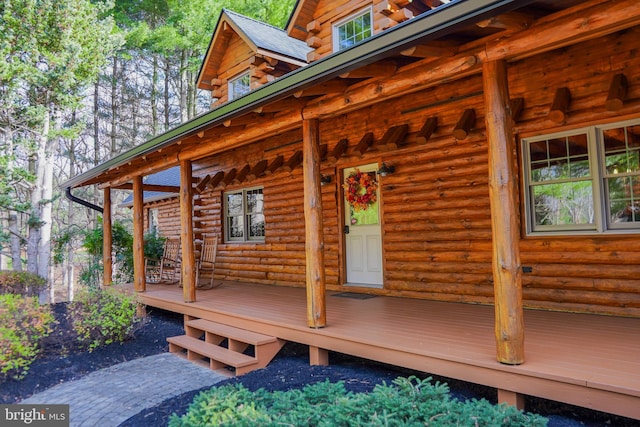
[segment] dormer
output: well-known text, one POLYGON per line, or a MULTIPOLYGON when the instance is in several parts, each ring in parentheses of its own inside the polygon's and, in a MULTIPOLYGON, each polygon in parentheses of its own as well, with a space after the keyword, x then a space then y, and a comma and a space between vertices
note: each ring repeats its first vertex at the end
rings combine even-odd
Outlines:
POLYGON ((307 56, 307 61, 312 62, 322 58, 334 52, 345 49, 383 31, 423 13, 449 2, 449 0, 383 0, 353 1, 335 0, 298 0, 287 26, 287 33, 292 37, 305 41, 308 46, 313 49, 307 56))
POLYGON ((283 75, 307 64, 306 57, 311 50, 305 42, 289 37, 285 31, 275 27, 238 14, 223 8, 198 76, 197 84, 200 89, 211 91, 212 101, 212 108, 242 96, 248 92, 274 80, 283 75))

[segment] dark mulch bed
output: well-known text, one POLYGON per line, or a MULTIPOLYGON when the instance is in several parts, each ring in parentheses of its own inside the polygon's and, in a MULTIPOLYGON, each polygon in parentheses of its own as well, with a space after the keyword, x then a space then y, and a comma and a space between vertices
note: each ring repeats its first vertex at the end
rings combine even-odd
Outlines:
MULTIPOLYGON (((61 382, 74 380, 92 371, 130 360, 167 351, 166 337, 183 333, 181 315, 154 309, 137 332, 134 339, 122 344, 114 344, 88 352, 82 351, 74 344, 74 335, 65 319, 66 304, 56 304, 54 310, 59 321, 56 331, 46 340, 43 353, 31 367, 27 376, 22 381, 6 380, 0 383, 0 403, 14 403, 61 382)), ((289 342, 268 367, 218 384, 242 383, 247 389, 287 390, 326 380, 335 381, 344 381, 348 390, 355 392, 366 392, 382 382, 391 383, 396 377, 414 375, 424 379, 424 374, 336 353, 330 353, 331 367, 308 366, 308 347, 289 342)), ((597 427, 631 427, 640 425, 637 421, 534 398, 527 398, 527 410, 549 417, 550 427, 576 427, 580 426, 597 427)), ((118 427, 142 427, 166 425, 171 414, 183 415, 193 397, 202 390, 195 390, 166 401, 155 407, 145 409, 118 427)), ((434 381, 447 382, 455 398, 484 398, 495 403, 497 394, 493 389, 446 378, 434 377, 434 381)))

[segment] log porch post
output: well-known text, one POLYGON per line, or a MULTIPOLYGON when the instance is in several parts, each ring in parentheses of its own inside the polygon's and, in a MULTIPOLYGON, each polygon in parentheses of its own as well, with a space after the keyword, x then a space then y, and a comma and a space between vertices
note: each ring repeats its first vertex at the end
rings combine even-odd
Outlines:
POLYGON ((183 294, 184 302, 193 302, 196 300, 195 267, 195 260, 193 236, 193 200, 192 177, 192 165, 190 160, 182 160, 180 163, 180 203, 181 239, 181 257, 182 261, 181 268, 181 281, 183 288, 183 294))
POLYGON ((312 119, 303 121, 303 173, 304 195, 305 239, 306 267, 307 319, 308 326, 312 328, 320 328, 326 326, 325 275, 323 250, 324 246, 322 204, 320 175, 319 123, 318 119, 312 119))
POLYGON ((485 118, 488 144, 489 162, 489 189, 492 231, 492 246, 493 250, 492 263, 494 286, 495 312, 495 330, 497 349, 497 361, 507 364, 520 364, 524 362, 524 330, 522 288, 522 277, 519 247, 519 232, 516 185, 512 156, 513 152, 513 141, 512 120, 509 108, 509 97, 506 61, 500 60, 483 63, 483 83, 486 113, 485 118))
POLYGON ((106 187, 103 192, 103 269, 103 285, 108 287, 112 282, 112 273, 113 269, 112 262, 112 222, 111 199, 111 187, 106 187))
POLYGON ((134 275, 134 290, 137 292, 144 292, 146 288, 144 265, 144 237, 143 192, 143 184, 142 175, 133 177, 133 253, 134 275))

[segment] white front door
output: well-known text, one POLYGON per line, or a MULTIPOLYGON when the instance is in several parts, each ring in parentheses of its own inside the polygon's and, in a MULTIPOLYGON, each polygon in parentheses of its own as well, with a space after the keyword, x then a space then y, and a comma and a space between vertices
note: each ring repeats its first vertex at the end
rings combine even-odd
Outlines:
POLYGON ((370 164, 361 167, 344 169, 345 218, 346 276, 348 285, 363 285, 373 287, 383 287, 382 249, 380 215, 379 207, 380 201, 380 192, 376 172, 378 164, 370 164))

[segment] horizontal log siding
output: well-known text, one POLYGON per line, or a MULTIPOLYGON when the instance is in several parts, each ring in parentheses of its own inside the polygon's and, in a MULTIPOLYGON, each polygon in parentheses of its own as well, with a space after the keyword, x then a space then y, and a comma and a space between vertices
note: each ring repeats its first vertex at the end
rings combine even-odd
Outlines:
POLYGON ((313 15, 315 21, 320 24, 320 31, 317 33, 307 33, 307 40, 312 37, 321 39, 321 44, 313 52, 313 57, 315 61, 333 53, 333 38, 332 33, 333 29, 333 25, 368 7, 373 7, 373 33, 377 34, 382 31, 380 28, 382 22, 387 17, 382 14, 375 12, 375 6, 379 4, 383 0, 352 0, 348 2, 333 0, 320 0, 313 15))
MULTIPOLYGON (((526 136, 614 121, 640 116, 638 105, 640 98, 640 76, 634 71, 640 68, 640 58, 636 53, 640 43, 640 27, 574 46, 510 65, 509 73, 511 97, 525 97, 525 107, 516 125, 516 131, 521 135, 526 136), (622 110, 615 112, 605 110, 605 102, 612 75, 624 72, 629 82, 628 94, 622 110), (549 121, 547 116, 556 89, 564 86, 570 89, 572 99, 565 126, 549 121), (554 64, 553 69, 544 64, 554 64)), ((638 235, 621 235, 598 236, 527 237, 520 243, 522 265, 531 267, 532 272, 523 274, 524 297, 528 306, 553 309, 640 316, 640 248, 638 235)))
POLYGON ((149 217, 148 209, 151 208, 158 210, 158 231, 159 235, 169 238, 180 238, 180 224, 179 220, 180 216, 179 207, 179 199, 176 197, 170 199, 149 204, 145 206, 144 215, 144 219, 145 223, 144 228, 146 234, 149 229, 148 221, 149 217))

